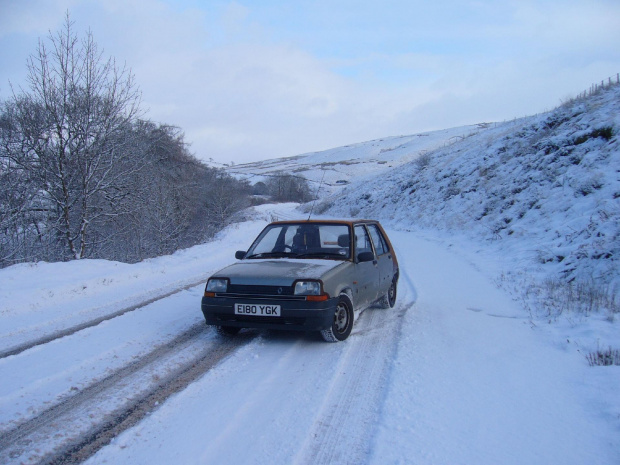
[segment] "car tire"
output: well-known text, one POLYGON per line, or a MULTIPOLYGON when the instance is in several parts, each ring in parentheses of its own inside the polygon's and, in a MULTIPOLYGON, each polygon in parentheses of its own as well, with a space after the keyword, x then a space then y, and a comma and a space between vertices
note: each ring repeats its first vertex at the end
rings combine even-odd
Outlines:
POLYGON ((395 304, 397 295, 397 280, 398 279, 394 278, 391 283, 390 287, 386 293, 379 301, 379 306, 386 309, 389 308, 393 308, 395 304))
POLYGON ((234 336, 240 332, 241 328, 237 327, 227 326, 216 326, 216 332, 221 335, 227 337, 234 336))
POLYGON ((344 295, 340 295, 334 316, 334 320, 331 327, 328 329, 321 331, 321 335, 326 342, 337 342, 346 340, 351 333, 354 317, 353 306, 348 296, 344 295))

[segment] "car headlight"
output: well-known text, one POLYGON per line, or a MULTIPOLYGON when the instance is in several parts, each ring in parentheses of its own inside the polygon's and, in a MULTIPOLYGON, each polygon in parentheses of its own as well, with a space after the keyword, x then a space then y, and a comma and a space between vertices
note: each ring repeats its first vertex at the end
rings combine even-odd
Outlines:
POLYGON ((227 279, 216 278, 212 278, 208 280, 208 282, 205 291, 207 292, 220 293, 224 293, 227 291, 228 283, 227 279))
POLYGON ((321 283, 317 281, 297 281, 295 284, 294 295, 321 295, 321 283))

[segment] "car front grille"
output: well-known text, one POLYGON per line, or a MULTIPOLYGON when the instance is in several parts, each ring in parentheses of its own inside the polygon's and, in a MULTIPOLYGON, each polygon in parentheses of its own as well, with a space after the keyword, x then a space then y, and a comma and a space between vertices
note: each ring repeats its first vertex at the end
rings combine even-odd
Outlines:
POLYGON ((293 290, 292 286, 271 286, 253 285, 249 285, 229 284, 227 293, 247 294, 264 295, 293 295, 294 290, 293 290))
POLYGON ((249 294, 227 293, 217 293, 216 296, 219 297, 229 298, 244 299, 262 300, 281 301, 302 301, 306 300, 306 296, 280 295, 249 294))
POLYGON ((281 300, 305 300, 305 296, 298 296, 294 295, 292 286, 267 286, 230 284, 226 293, 218 293, 217 297, 243 298, 258 299, 281 300))

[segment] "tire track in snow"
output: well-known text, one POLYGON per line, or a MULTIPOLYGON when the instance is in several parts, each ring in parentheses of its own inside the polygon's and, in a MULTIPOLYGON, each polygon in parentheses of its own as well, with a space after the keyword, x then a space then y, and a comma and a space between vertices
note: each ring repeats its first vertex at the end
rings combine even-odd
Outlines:
POLYGON ((108 443, 111 439, 139 421, 171 395, 183 389, 251 339, 252 335, 225 341, 215 337, 211 342, 204 337, 209 331, 203 322, 193 326, 173 340, 160 346, 145 356, 123 367, 101 380, 77 392, 68 398, 2 434, 0 441, 0 463, 77 463, 84 460, 108 443))
POLYGON ((380 416, 393 358, 396 351, 404 315, 415 302, 416 293, 409 277, 401 275, 400 288, 404 291, 400 297, 400 303, 391 309, 370 308, 364 311, 357 322, 346 353, 340 360, 326 397, 305 442, 296 457, 294 463, 300 465, 310 464, 315 465, 336 463, 343 464, 359 464, 367 461, 375 430, 375 426, 380 416), (358 435, 351 434, 350 430, 363 431, 358 435))
MULTIPOLYGON (((273 362, 267 366, 261 365, 265 370, 261 372, 261 377, 257 379, 253 377, 249 378, 245 386, 240 389, 231 386, 231 396, 239 400, 231 415, 219 429, 210 431, 208 440, 203 451, 200 459, 210 463, 210 457, 218 456, 222 450, 239 443, 239 437, 248 432, 248 425, 255 425, 255 420, 260 415, 257 410, 266 410, 274 412, 274 418, 278 418, 278 413, 282 411, 282 405, 289 406, 289 399, 284 398, 287 388, 280 381, 282 371, 288 371, 298 366, 300 350, 307 346, 308 342, 301 339, 288 339, 288 336, 283 336, 291 342, 290 344, 278 344, 271 342, 272 348, 277 344, 279 353, 273 359, 267 355, 273 362), (238 398, 240 392, 245 394, 238 398), (274 390, 278 395, 273 395, 274 390)), ((231 463, 246 463, 247 457, 231 456, 226 459, 231 463)), ((252 441, 248 441, 242 448, 253 446, 252 441)), ((255 342, 260 344, 262 337, 259 337, 255 342)), ((268 427, 262 425, 266 430, 271 431, 268 427)), ((278 463, 277 459, 272 463, 278 463)))
POLYGON ((207 278, 203 276, 200 280, 194 281, 192 283, 164 292, 153 297, 130 306, 96 318, 46 335, 9 348, 4 350, 0 351, 0 359, 23 352, 36 346, 48 343, 60 338, 74 334, 80 331, 97 325, 101 323, 123 315, 130 312, 140 309, 157 301, 163 299, 192 288, 201 284, 206 283, 207 278))

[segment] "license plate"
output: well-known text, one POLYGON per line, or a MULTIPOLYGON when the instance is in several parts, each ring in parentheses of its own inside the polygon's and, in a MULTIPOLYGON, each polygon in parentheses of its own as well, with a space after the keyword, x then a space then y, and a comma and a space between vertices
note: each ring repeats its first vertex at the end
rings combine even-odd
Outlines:
POLYGON ((242 304, 236 303, 234 306, 234 313, 237 315, 266 316, 270 316, 277 317, 281 316, 281 309, 280 305, 258 304, 242 304))

